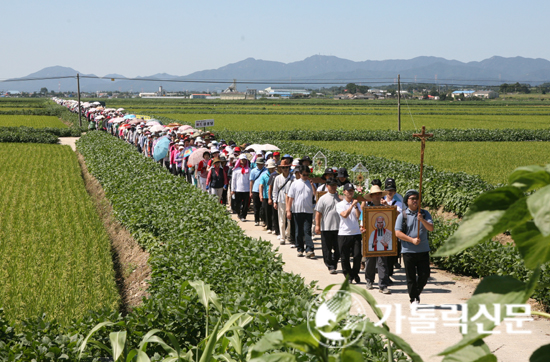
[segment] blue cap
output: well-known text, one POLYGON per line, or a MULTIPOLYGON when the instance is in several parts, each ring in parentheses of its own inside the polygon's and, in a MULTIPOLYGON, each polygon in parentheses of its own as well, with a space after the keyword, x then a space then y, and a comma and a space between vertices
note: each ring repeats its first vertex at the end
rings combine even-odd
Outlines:
POLYGON ((293 158, 290 154, 286 154, 281 158, 283 159, 288 158, 292 159, 293 158))

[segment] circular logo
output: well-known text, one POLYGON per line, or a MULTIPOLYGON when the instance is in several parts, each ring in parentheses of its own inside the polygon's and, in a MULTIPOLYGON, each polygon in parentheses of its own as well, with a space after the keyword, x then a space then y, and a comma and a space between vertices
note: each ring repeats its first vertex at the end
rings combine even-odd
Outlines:
POLYGON ((366 316, 366 312, 363 306, 361 297, 354 293, 344 290, 331 290, 322 293, 311 303, 308 309, 307 320, 308 329, 311 335, 322 345, 328 348, 343 348, 353 344, 364 334, 366 316))

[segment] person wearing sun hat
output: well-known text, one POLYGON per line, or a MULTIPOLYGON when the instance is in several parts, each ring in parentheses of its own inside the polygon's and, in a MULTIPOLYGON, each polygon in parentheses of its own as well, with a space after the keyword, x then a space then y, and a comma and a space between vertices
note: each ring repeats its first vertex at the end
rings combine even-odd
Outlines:
POLYGON ((407 282, 407 287, 412 309, 415 310, 420 302, 420 295, 428 280, 430 273, 430 248, 428 236, 428 232, 434 232, 434 227, 432 217, 427 210, 419 210, 419 192, 416 190, 409 190, 405 193, 404 200, 404 210, 398 215, 395 228, 397 237, 402 241, 401 251, 403 259, 407 282), (418 221, 420 221, 420 233, 418 230, 418 221))
POLYGON ((209 192, 209 194, 214 195, 220 204, 222 200, 223 189, 227 189, 228 181, 227 176, 224 170, 221 166, 221 160, 217 157, 212 159, 212 166, 208 172, 206 185, 207 184, 206 188, 209 192))
MULTIPOLYGON (((373 289, 374 281, 376 273, 376 268, 378 271, 378 275, 379 279, 378 283, 380 292, 384 294, 392 294, 388 287, 390 283, 388 263, 387 257, 367 257, 365 261, 365 276, 368 290, 373 289)), ((381 206, 381 200, 387 193, 386 191, 382 190, 377 181, 373 179, 373 183, 366 198, 368 201, 365 206, 381 206)), ((362 232, 366 232, 364 226, 360 228, 362 232)))
POLYGON ((337 173, 337 177, 338 187, 343 186, 348 183, 350 183, 349 179, 349 175, 347 169, 345 168, 339 168, 337 173))
POLYGON ((286 211, 286 196, 290 187, 293 175, 290 171, 290 166, 291 162, 287 159, 283 159, 279 165, 279 175, 274 179, 273 186, 273 192, 272 196, 274 209, 277 211, 279 224, 279 236, 280 244, 284 245, 288 239, 290 242, 290 222, 285 215, 286 211))
POLYGON ((267 161, 266 166, 267 172, 263 173, 260 177, 259 182, 259 190, 260 200, 262 203, 262 212, 266 225, 265 229, 268 234, 274 233, 273 220, 272 212, 273 208, 269 203, 269 186, 268 184, 272 173, 276 173, 276 165, 275 161, 271 159, 267 161))
POLYGON ((249 163, 246 155, 243 154, 239 156, 234 168, 233 167, 231 182, 231 195, 235 197, 235 210, 239 215, 240 219, 242 222, 246 221, 246 217, 248 212, 249 199, 250 195, 250 172, 249 163))
POLYGON ((256 167, 251 170, 250 175, 250 196, 252 199, 254 206, 254 212, 255 226, 259 226, 261 221, 263 221, 264 227, 266 221, 262 211, 259 189, 260 181, 260 177, 265 173, 269 174, 268 170, 265 167, 265 161, 263 157, 256 158, 256 167))

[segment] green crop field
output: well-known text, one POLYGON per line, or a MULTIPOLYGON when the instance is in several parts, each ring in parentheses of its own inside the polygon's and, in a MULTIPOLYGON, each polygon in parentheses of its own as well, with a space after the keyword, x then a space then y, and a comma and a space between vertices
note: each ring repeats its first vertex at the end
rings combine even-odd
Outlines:
POLYGON ((67 128, 67 126, 60 121, 57 117, 53 116, 44 116, 22 115, 0 115, 0 127, 14 127, 23 126, 37 128, 43 128, 47 127, 58 128, 67 128))
POLYGON ((68 146, 32 144, 0 143, 0 304, 11 321, 20 321, 26 318, 34 318, 42 313, 63 323, 75 317, 82 317, 89 310, 97 310, 102 307, 117 308, 120 299, 115 282, 109 238, 90 198, 85 189, 76 155, 68 146))
MULTIPOLYGON (((255 115, 243 114, 186 114, 158 113, 158 115, 193 124, 195 120, 208 119, 214 119, 216 126, 212 129, 251 130, 309 129, 397 129, 397 114, 371 115, 309 115, 291 114, 285 115, 281 114, 267 115, 259 114, 255 115)), ((420 115, 414 116, 402 115, 402 130, 413 130, 424 125, 429 129, 440 128, 484 128, 491 129, 514 128, 524 128, 531 129, 548 128, 550 124, 550 116, 536 115, 500 115, 420 115)))
MULTIPOLYGON (((516 167, 535 164, 544 165, 550 163, 550 143, 545 142, 431 142, 426 144, 425 157, 425 163, 438 169, 456 172, 463 172, 480 175, 485 181, 495 184, 506 182, 508 176, 516 167)), ((420 143, 402 142, 349 142, 300 141, 299 143, 318 146, 333 150, 376 156, 419 164, 420 160, 420 143)))

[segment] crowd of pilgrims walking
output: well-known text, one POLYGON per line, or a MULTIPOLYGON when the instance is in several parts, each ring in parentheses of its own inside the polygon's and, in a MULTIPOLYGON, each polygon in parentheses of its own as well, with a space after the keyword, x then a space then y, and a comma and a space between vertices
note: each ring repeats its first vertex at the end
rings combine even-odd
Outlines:
POLYGON ((378 285, 380 293, 391 294, 389 287, 394 283, 392 279, 395 269, 400 269, 403 260, 411 306, 415 308, 420 301, 420 295, 430 275, 430 270, 428 233, 434 230, 431 214, 426 210, 418 211, 419 193, 415 190, 407 190, 404 196, 397 194, 395 179, 372 180, 368 194, 364 196, 365 201, 359 202, 354 198, 356 187, 351 181, 346 168, 326 168, 322 177, 312 177, 312 159, 306 155, 300 158, 274 151, 259 151, 248 144, 237 145, 234 141, 216 140, 214 134, 206 132, 199 135, 162 126, 156 130, 142 122, 126 127, 120 127, 121 122, 111 123, 107 119, 123 116, 122 109, 117 109, 116 115, 100 118, 101 122, 90 128, 105 131, 131 144, 146 157, 154 158, 155 146, 163 138, 169 140, 168 152, 157 162, 177 177, 183 177, 191 184, 210 194, 218 202, 223 204, 244 223, 252 208, 254 225, 277 237, 280 244, 296 248, 298 257, 316 259, 313 234, 321 235, 322 258, 330 274, 337 274, 339 261, 343 273, 350 283, 361 283, 360 273, 363 269, 368 290, 374 289, 375 277, 378 273, 378 285), (398 216, 395 222, 395 229, 398 240, 398 256, 362 257, 362 234, 366 232, 362 224, 361 212, 364 206, 396 206, 398 216), (192 164, 190 157, 198 151, 202 156, 192 164))

